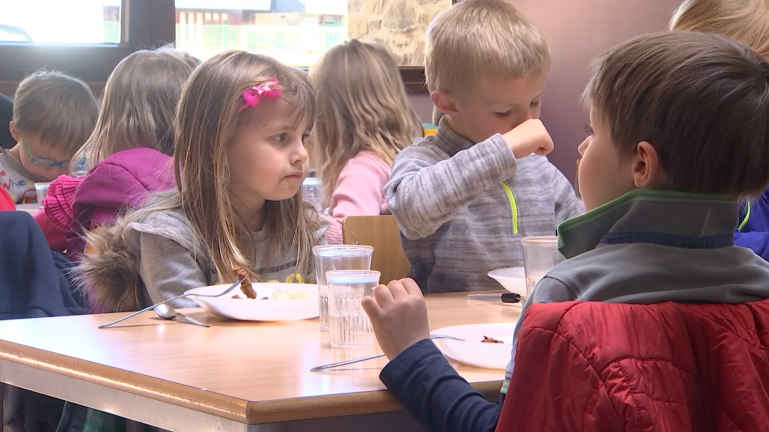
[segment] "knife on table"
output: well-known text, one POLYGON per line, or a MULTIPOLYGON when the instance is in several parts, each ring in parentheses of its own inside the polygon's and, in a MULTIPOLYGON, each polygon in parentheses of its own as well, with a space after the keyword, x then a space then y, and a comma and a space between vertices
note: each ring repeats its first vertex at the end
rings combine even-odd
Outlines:
POLYGON ((469 294, 467 297, 468 300, 473 301, 478 301, 491 303, 498 304, 510 304, 521 303, 525 302, 527 298, 517 293, 507 292, 509 293, 483 294, 469 294))

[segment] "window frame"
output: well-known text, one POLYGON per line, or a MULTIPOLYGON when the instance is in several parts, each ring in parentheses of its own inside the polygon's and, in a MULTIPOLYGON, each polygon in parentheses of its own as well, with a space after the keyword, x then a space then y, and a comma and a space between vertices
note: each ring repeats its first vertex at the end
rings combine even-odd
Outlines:
MULTIPOLYGON (((42 68, 48 68, 62 71, 73 75, 87 82, 97 94, 101 92, 110 73, 121 60, 137 50, 149 47, 156 47, 175 42, 175 0, 122 0, 120 17, 121 27, 121 40, 120 44, 68 45, 40 44, 0 42, 0 56, 3 60, 0 64, 0 93, 12 96, 19 82, 32 71, 42 68)), ((400 72, 408 94, 428 94, 423 67, 401 67, 400 72)))

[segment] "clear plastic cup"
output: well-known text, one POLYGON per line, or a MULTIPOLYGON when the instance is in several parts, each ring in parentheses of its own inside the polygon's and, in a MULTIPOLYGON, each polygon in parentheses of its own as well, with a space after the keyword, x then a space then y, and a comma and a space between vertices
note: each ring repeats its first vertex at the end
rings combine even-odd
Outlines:
POLYGON ((323 192, 321 180, 316 177, 306 177, 302 184, 302 196, 304 200, 313 204, 319 213, 323 213, 324 210, 322 204, 323 196, 323 192))
POLYGON ((48 194, 48 190, 51 182, 45 182, 43 183, 35 183, 35 187, 37 196, 37 201, 39 208, 43 208, 43 200, 48 194))
POLYGON ((329 331, 329 307, 328 286, 326 278, 326 274, 330 271, 349 270, 370 270, 371 258, 374 248, 370 246, 346 245, 331 245, 327 246, 315 246, 313 249, 315 260, 316 278, 319 290, 320 327, 321 331, 329 331))
POLYGON ((548 271, 556 265, 565 260, 563 256, 558 250, 558 238, 555 236, 541 236, 539 237, 525 237, 522 239, 524 263, 524 268, 526 280, 526 292, 527 296, 531 295, 536 285, 548 271))
POLYGON ((379 284, 380 272, 364 270, 350 270, 346 271, 327 271, 330 329, 331 333, 330 343, 333 348, 356 348, 374 346, 375 336, 369 318, 360 304, 363 298, 373 296, 374 288, 379 284))

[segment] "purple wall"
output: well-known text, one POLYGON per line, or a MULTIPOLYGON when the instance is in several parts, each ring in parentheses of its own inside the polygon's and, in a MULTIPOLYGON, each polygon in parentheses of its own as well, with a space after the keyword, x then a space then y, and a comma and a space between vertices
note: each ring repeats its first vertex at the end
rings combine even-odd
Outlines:
MULTIPOLYGON (((548 42, 552 55, 552 64, 542 110, 542 119, 554 139, 556 148, 549 158, 571 181, 575 176, 578 144, 585 138, 584 126, 588 121, 588 115, 580 104, 579 99, 589 77, 591 61, 610 47, 635 36, 651 32, 665 30, 675 8, 680 4, 682 0, 508 0, 517 7, 540 28, 548 42)), ((426 122, 430 121, 432 106, 427 95, 411 95, 410 99, 420 117, 426 122)))

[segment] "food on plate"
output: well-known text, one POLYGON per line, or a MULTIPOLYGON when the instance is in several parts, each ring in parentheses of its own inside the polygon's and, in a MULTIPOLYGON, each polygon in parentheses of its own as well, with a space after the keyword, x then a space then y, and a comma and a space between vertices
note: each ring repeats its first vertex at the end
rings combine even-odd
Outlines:
POLYGON ((280 300, 292 300, 303 299, 312 297, 312 293, 308 291, 302 290, 291 290, 277 289, 273 294, 273 299, 280 300))
POLYGON ((500 340, 493 338, 494 337, 483 336, 484 339, 480 342, 483 343, 502 344, 504 344, 504 342, 500 340))
POLYGON ((242 282, 240 287, 242 292, 250 299, 257 299, 257 292, 253 289, 252 284, 249 273, 243 268, 238 266, 233 266, 233 272, 237 275, 238 279, 243 278, 242 282))

